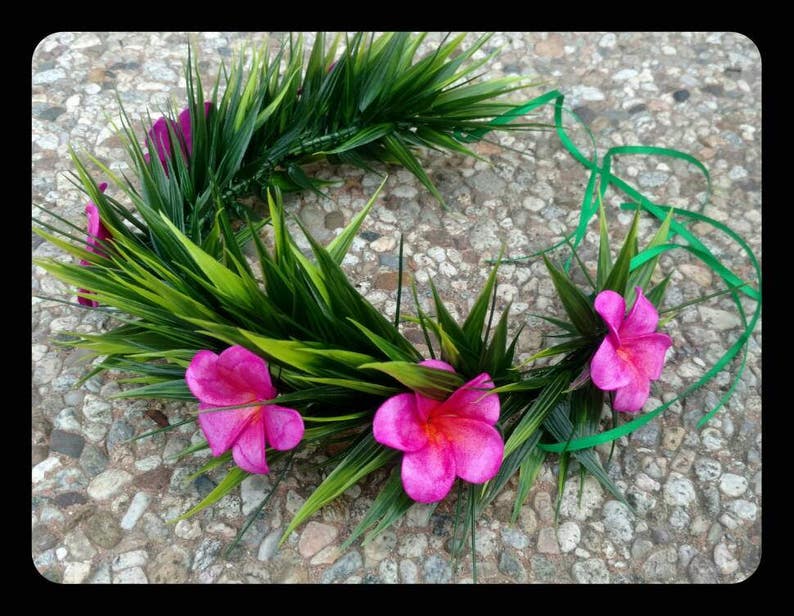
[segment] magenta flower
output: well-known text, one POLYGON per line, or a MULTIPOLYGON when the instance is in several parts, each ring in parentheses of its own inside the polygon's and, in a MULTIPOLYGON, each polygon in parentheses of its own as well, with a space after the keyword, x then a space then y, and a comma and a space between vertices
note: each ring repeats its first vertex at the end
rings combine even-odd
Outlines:
MULTIPOLYGON (((109 241, 112 237, 110 233, 101 221, 99 211, 97 205, 90 201, 85 205, 85 211, 88 220, 87 225, 87 230, 86 249, 101 256, 107 256, 102 248, 100 243, 109 241)), ((96 307, 100 304, 96 301, 78 295, 77 301, 82 305, 92 307, 96 307)), ((98 187, 100 192, 104 192, 107 187, 107 183, 102 182, 98 187)), ((81 258, 80 264, 84 266, 90 266, 91 263, 81 258)), ((82 288, 77 290, 81 293, 93 293, 90 291, 82 288)))
POLYGON ((659 316, 653 304, 644 296, 641 287, 636 287, 636 299, 630 313, 624 317, 626 308, 624 299, 620 294, 609 290, 599 293, 593 305, 609 327, 609 332, 591 360, 590 373, 593 383, 600 389, 614 392, 612 404, 616 411, 636 412, 640 410, 649 396, 651 380, 657 380, 661 375, 666 351, 673 343, 668 335, 656 332, 659 316))
MULTIPOLYGON (((148 133, 154 145, 163 168, 167 171, 166 161, 171 157, 171 142, 169 130, 169 125, 180 143, 182 153, 187 156, 192 154, 192 128, 189 108, 185 108, 178 116, 178 124, 164 117, 159 118, 153 125, 148 133)), ((206 117, 209 113, 212 103, 208 101, 203 104, 206 117)), ((143 156, 148 164, 151 159, 148 153, 143 156)))
MULTIPOLYGON (((483 391, 495 387, 488 373, 482 373, 454 392, 444 401, 434 400, 417 392, 399 394, 389 398, 379 407, 372 422, 375 441, 403 452, 401 476, 404 489, 413 500, 424 503, 437 502, 446 496, 457 477, 472 483, 483 483, 497 474, 503 458, 504 445, 501 435, 493 426, 499 418, 500 404, 498 396, 483 391)), ((453 366, 438 360, 425 360, 419 364, 453 372, 453 366)))
MULTIPOLYGON (((232 448, 234 462, 242 469, 252 473, 265 474, 269 472, 265 454, 266 444, 277 450, 287 450, 295 447, 300 441, 304 432, 304 425, 300 414, 296 410, 272 404, 265 404, 236 409, 199 413, 198 423, 210 446, 213 455, 218 456, 232 448)), ((200 401, 199 410, 207 411, 216 407, 232 406, 273 399, 278 394, 272 383, 266 361, 243 347, 235 345, 218 355, 208 350, 199 351, 193 358, 186 372, 185 379, 192 393, 200 401)))

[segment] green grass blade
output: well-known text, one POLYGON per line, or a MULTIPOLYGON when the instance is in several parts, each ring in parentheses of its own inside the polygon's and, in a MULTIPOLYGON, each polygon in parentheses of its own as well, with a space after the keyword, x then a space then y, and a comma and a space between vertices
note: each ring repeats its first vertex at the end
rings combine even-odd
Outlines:
MULTIPOLYGON (((595 312, 591 302, 573 283, 565 273, 554 266, 544 254, 543 259, 549 272, 556 290, 571 322, 582 335, 588 336, 596 334, 600 326, 600 319, 595 312)), ((626 276, 628 273, 628 261, 626 261, 626 276)), ((618 269, 616 264, 613 273, 618 269)))
POLYGON ((604 289, 604 285, 612 268, 612 263, 607 222, 603 205, 599 195, 599 241, 598 262, 596 278, 596 289, 600 291, 604 289))
POLYGON ((207 507, 213 505, 241 483, 250 474, 238 467, 233 467, 226 476, 201 502, 173 520, 168 521, 174 523, 189 518, 207 507))
POLYGON ((519 477, 516 497, 511 518, 512 523, 516 523, 522 507, 528 497, 529 492, 535 481, 541 469, 546 457, 546 452, 532 447, 520 463, 519 470, 519 477))
POLYGON ((409 389, 435 399, 445 399, 453 392, 464 384, 462 377, 457 374, 409 362, 392 361, 384 362, 363 364, 358 368, 376 370, 387 374, 409 389))
POLYGON ((339 235, 329 242, 326 248, 331 257, 337 264, 341 264, 362 224, 369 213, 381 192, 388 178, 386 175, 381 183, 362 210, 355 216, 339 235))
POLYGON ((370 541, 408 510, 414 501, 407 496, 402 487, 399 468, 395 468, 391 473, 365 515, 349 536, 340 547, 340 551, 347 550, 353 542, 372 526, 376 525, 366 538, 364 544, 370 541))
POLYGON ((505 444, 505 457, 513 452, 543 424, 549 414, 557 405, 559 399, 570 382, 572 376, 566 371, 560 371, 554 378, 542 391, 522 417, 505 444))
POLYGON ((631 259, 636 255, 636 244, 640 210, 636 211, 628 234, 611 270, 604 284, 603 290, 612 290, 620 294, 625 296, 629 277, 631 259))
POLYGON ((384 447, 375 441, 370 432, 366 432, 350 450, 343 460, 336 466, 320 485, 316 488, 297 512, 287 526, 280 541, 281 545, 297 527, 322 507, 336 498, 363 477, 386 464, 397 456, 398 452, 384 447))

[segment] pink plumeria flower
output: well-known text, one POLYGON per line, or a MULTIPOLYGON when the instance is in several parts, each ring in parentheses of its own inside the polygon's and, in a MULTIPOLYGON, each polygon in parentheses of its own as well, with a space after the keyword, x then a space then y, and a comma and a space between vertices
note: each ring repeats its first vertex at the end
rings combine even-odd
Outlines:
POLYGON ((301 415, 296 410, 273 404, 267 404, 220 411, 210 411, 214 408, 274 399, 278 392, 272 384, 268 366, 265 360, 241 346, 235 345, 218 355, 208 350, 199 351, 193 358, 186 372, 185 379, 192 393, 200 401, 199 410, 198 423, 208 442, 213 455, 218 456, 232 448, 234 462, 242 469, 251 473, 264 474, 269 472, 265 454, 266 445, 278 450, 293 449, 303 437, 304 425, 301 415))
POLYGON ((595 309, 608 325, 609 331, 591 361, 590 370, 591 379, 598 388, 607 391, 614 391, 612 405, 616 411, 635 412, 642 408, 649 396, 650 390, 650 381, 660 378, 667 350, 673 343, 668 335, 656 332, 659 316, 653 304, 644 296, 641 288, 636 286, 636 299, 630 313, 624 317, 626 308, 624 297, 610 289, 599 293, 595 300, 595 309))
MULTIPOLYGON (((404 452, 401 468, 401 479, 406 493, 417 502, 428 503, 440 501, 448 494, 456 477, 475 484, 483 483, 496 475, 502 462, 504 451, 504 443, 499 432, 493 427, 500 415, 500 402, 498 396, 484 391, 495 387, 488 373, 482 373, 458 389, 443 401, 431 399, 417 392, 399 394, 389 398, 379 407, 372 422, 375 441, 404 452)), ((437 360, 425 360, 419 365, 454 372, 454 368, 445 362, 437 360)))
MULTIPOLYGON (((85 212, 87 216, 87 230, 86 249, 101 256, 107 256, 101 246, 101 242, 107 242, 113 238, 102 222, 100 216, 98 208, 93 202, 89 201, 85 207, 85 212)), ((96 301, 78 295, 77 301, 82 305, 92 307, 96 307, 100 304, 96 301)), ((103 182, 98 187, 101 193, 107 189, 107 183, 103 182)), ((84 266, 90 266, 91 263, 81 258, 80 264, 84 266)), ((82 288, 77 291, 80 293, 93 293, 90 291, 82 288)))
MULTIPOLYGON (((178 124, 164 117, 159 118, 152 126, 148 133, 154 145, 163 169, 167 171, 166 161, 171 157, 171 142, 169 130, 169 125, 180 143, 183 154, 192 155, 192 128, 189 108, 184 108, 178 116, 178 124)), ((207 116, 212 106, 212 102, 206 101, 204 105, 205 116, 207 116)), ((144 157, 148 164, 150 156, 147 152, 144 157)))

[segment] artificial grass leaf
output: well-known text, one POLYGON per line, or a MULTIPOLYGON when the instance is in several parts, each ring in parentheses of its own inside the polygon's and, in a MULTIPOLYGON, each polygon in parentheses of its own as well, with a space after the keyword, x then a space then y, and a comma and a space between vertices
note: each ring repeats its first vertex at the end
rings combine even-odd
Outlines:
POLYGON ((312 493, 296 513, 283 532, 280 544, 282 544, 297 527, 322 507, 333 500, 363 477, 383 466, 396 457, 399 452, 385 447, 374 441, 373 435, 369 431, 362 434, 357 441, 349 450, 344 458, 312 493))
MULTIPOLYGON (((488 308, 495 289, 498 266, 493 267, 483 287, 461 329, 461 332, 468 346, 474 354, 479 354, 482 348, 483 342, 482 338, 486 315, 488 314, 488 308)), ((434 298, 437 302, 437 305, 441 303, 437 293, 434 288, 434 298)), ((499 257, 501 258, 502 254, 501 251, 499 257)))
POLYGON ((522 507, 525 502, 546 458, 546 452, 533 447, 529 451, 524 457, 519 466, 519 475, 518 486, 511 519, 512 524, 516 522, 522 507))
POLYGON ((363 545, 368 543, 400 517, 415 503, 403 490, 399 468, 394 468, 367 512, 359 523, 340 547, 341 552, 348 549, 359 536, 369 529, 374 526, 365 539, 363 545))
MULTIPOLYGON (((591 301, 576 286, 565 273, 554 266, 544 254, 543 257, 544 262, 550 274, 552 281, 569 318, 571 322, 578 332, 586 337, 596 334, 600 326, 600 319, 595 312, 591 301)), ((616 272, 617 262, 612 271, 616 272)), ((628 268, 628 260, 625 267, 628 268)))
POLYGON ((384 362, 363 364, 358 368, 376 370, 389 375, 406 387, 433 399, 445 399, 453 392, 464 384, 462 377, 457 374, 409 362, 399 361, 384 362))
MULTIPOLYGON (((654 271, 658 264, 659 256, 656 256, 639 267, 630 273, 627 283, 625 300, 627 306, 632 306, 636 295, 636 287, 638 286, 644 290, 647 289, 654 271)), ((656 233, 644 250, 650 250, 667 242, 670 232, 670 228, 672 220, 673 211, 672 208, 660 226, 656 233)))
POLYGON ((612 290, 624 296, 626 295, 629 276, 631 259, 637 254, 636 245, 639 216, 638 211, 635 211, 631 226, 624 242, 611 270, 604 283, 604 287, 598 290, 612 290))
POLYGON ((566 371, 560 371, 542 390, 540 394, 523 415, 505 443, 505 457, 515 450, 534 433, 544 422, 549 414, 558 403, 559 399, 570 382, 570 374, 566 371))
POLYGON ((214 504, 239 485, 249 474, 251 474, 236 466, 230 470, 222 481, 204 498, 198 504, 176 518, 168 522, 174 523, 191 517, 205 508, 214 504))
POLYGON ((604 289, 604 285, 609 274, 612 268, 612 263, 607 222, 603 204, 599 197, 598 221, 599 223, 599 240, 598 261, 596 279, 596 289, 600 291, 604 289))
POLYGON ((419 162, 414 155, 399 136, 393 134, 383 137, 383 143, 385 148, 394 158, 398 162, 415 175, 420 181, 431 193, 446 210, 446 206, 443 197, 424 170, 419 162))
POLYGON ((326 247, 327 252, 337 264, 341 264, 359 230, 361 225, 374 205, 389 176, 386 176, 367 203, 343 230, 340 234, 333 239, 326 247))
MULTIPOLYGON (((558 442, 566 442, 574 437, 574 427, 568 416, 570 411, 570 397, 565 397, 555 405, 544 421, 544 426, 558 442)), ((583 466, 618 500, 634 511, 622 493, 612 481, 603 468, 595 451, 591 449, 584 449, 571 452, 579 462, 583 466)))

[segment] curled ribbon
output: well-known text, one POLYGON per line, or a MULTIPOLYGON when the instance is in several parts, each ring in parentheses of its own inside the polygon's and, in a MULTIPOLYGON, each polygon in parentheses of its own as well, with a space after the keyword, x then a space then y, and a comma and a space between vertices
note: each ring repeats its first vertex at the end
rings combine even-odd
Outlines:
MULTIPOLYGON (((715 406, 698 421, 697 428, 704 426, 727 401, 733 393, 746 367, 747 343, 761 314, 761 270, 755 254, 743 238, 727 226, 700 213, 656 204, 627 182, 612 172, 612 160, 617 155, 658 155, 682 160, 696 167, 704 175, 707 185, 706 196, 700 204, 701 210, 711 194, 711 179, 707 168, 694 156, 674 149, 648 146, 619 146, 608 149, 599 165, 594 136, 575 114, 563 107, 564 95, 557 90, 552 90, 510 110, 492 120, 487 126, 468 133, 455 133, 456 140, 474 143, 489 132, 549 103, 554 103, 554 125, 560 141, 573 158, 591 172, 582 202, 577 228, 563 240, 532 255, 503 260, 512 261, 534 257, 570 242, 573 250, 583 241, 589 223, 598 210, 593 194, 597 187, 600 201, 611 184, 625 194, 634 202, 622 204, 621 209, 641 209, 663 221, 672 210, 671 236, 679 235, 687 244, 667 244, 644 250, 633 258, 630 265, 632 271, 662 253, 675 249, 684 249, 697 257, 726 283, 741 319, 743 330, 740 336, 703 376, 673 399, 626 423, 601 433, 556 443, 538 443, 538 448, 550 452, 576 451, 611 442, 640 428, 673 404, 708 383, 740 353, 742 354, 739 368, 728 389, 715 406), (745 253, 754 270, 757 284, 755 289, 731 271, 689 230, 676 217, 705 223, 724 233, 738 244, 745 253), (563 111, 572 115, 585 129, 593 145, 593 156, 590 160, 579 150, 568 135, 563 124, 563 111), (739 292, 756 302, 755 309, 749 321, 739 298, 739 292)), ((570 266, 570 258, 565 268, 570 266)))

